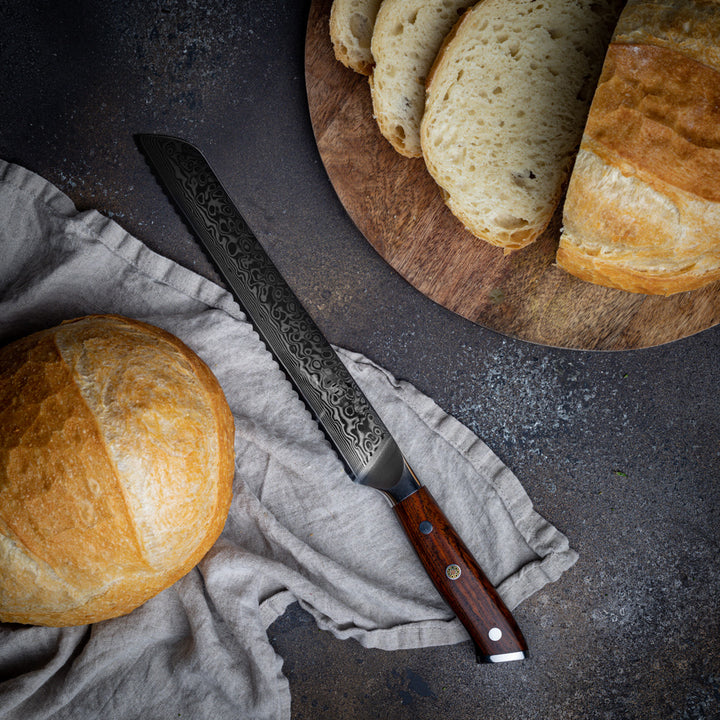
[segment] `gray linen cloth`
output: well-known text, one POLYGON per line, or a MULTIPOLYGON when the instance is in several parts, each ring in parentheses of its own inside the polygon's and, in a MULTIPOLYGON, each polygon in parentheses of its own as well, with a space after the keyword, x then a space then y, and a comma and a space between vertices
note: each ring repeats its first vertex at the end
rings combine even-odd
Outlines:
MULTIPOLYGON (((187 576, 127 616, 83 627, 53 628, 0 624, 0 719, 114 718, 274 719, 290 717, 290 689, 279 658, 268 641, 267 628, 295 600, 337 638, 353 638, 365 646, 389 650, 455 643, 469 638, 423 571, 387 501, 378 492, 350 482, 328 444, 227 291, 154 252, 98 211, 78 212, 68 197, 42 178, 18 166, 0 161, 0 345, 79 315, 113 312, 149 322, 176 334, 206 361, 221 383, 235 418, 236 471, 233 502, 223 533, 209 553, 187 576)), ((518 480, 480 439, 406 382, 401 382, 361 355, 338 349, 341 358, 373 403, 409 459, 511 608, 562 574, 577 558, 564 535, 537 514, 518 480)))

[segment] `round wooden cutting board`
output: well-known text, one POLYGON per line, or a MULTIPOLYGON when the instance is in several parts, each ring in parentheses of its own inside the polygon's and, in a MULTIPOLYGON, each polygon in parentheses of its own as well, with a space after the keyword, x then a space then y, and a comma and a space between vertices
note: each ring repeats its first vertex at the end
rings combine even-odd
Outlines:
POLYGON ((720 283, 667 298, 633 294, 584 283, 554 266, 561 217, 560 210, 544 235, 534 245, 509 255, 472 236, 444 205, 439 189, 425 169, 422 159, 408 159, 398 155, 380 134, 373 118, 368 79, 346 68, 335 59, 329 35, 330 0, 313 0, 308 21, 305 54, 306 85, 311 119, 319 151, 333 187, 355 224, 380 255, 415 288, 442 306, 479 325, 513 337, 548 346, 589 350, 624 350, 651 347, 694 334, 720 322, 720 283))

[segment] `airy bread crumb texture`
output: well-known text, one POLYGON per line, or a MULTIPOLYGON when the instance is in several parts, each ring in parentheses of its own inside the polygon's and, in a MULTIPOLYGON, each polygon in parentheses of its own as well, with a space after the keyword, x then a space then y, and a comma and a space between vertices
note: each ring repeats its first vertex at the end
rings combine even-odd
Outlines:
POLYGON ((330 13, 330 35, 336 59, 349 68, 363 75, 368 75, 372 71, 373 63, 371 51, 371 41, 376 17, 382 0, 333 0, 330 13))
POLYGON ((425 85, 428 73, 445 38, 467 8, 474 4, 474 0, 384 0, 376 18, 371 47, 374 67, 369 79, 374 116, 383 135, 400 154, 409 157, 420 157, 422 153, 420 139, 420 124, 425 108, 425 85))
POLYGON ((426 107, 421 126, 422 151, 428 170, 442 190, 447 206, 474 235, 509 252, 530 245, 546 229, 561 198, 582 134, 582 130, 609 38, 619 11, 617 0, 594 2, 582 0, 483 0, 466 13, 438 54, 428 80, 426 107))

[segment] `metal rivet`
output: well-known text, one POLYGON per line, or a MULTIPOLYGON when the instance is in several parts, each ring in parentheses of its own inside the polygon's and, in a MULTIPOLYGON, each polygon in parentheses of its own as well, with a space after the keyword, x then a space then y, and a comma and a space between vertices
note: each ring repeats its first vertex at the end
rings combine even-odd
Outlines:
POLYGON ((488 635, 489 639, 493 641, 499 641, 502 637, 502 632, 498 627, 494 627, 489 630, 488 635))
POLYGON ((421 533, 426 534, 430 534, 433 530, 433 525, 428 521, 422 521, 419 525, 419 529, 421 533))
POLYGON ((451 580, 456 580, 460 577, 461 573, 461 568, 456 564, 451 564, 446 567, 446 576, 451 580))

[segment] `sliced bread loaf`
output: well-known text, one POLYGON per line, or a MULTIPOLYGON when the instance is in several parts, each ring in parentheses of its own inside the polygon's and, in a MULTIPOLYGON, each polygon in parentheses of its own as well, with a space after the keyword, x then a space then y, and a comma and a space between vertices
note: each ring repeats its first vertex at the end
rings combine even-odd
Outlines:
POLYGON ((408 157, 420 157, 422 153, 420 141, 420 124, 425 106, 425 84, 428 73, 442 43, 464 10, 477 0, 384 0, 376 18, 371 45, 374 67, 369 78, 374 116, 383 135, 399 153, 408 157))
POLYGON ((421 127, 422 152, 429 172, 442 189, 446 204, 473 234, 510 252, 532 243, 548 225, 560 201, 582 133, 587 112, 619 9, 617 0, 483 0, 465 14, 441 47, 428 79, 426 105, 421 127))
POLYGON ((563 226, 557 258, 557 265, 586 281, 638 293, 667 295, 699 288, 720 278, 720 45, 720 2, 673 0, 653 3, 630 0, 618 23, 593 101, 563 211, 563 226))
POLYGON ((330 15, 330 35, 336 59, 348 67, 361 74, 368 75, 372 70, 373 62, 371 52, 371 41, 375 19, 382 0, 333 0, 330 15))

